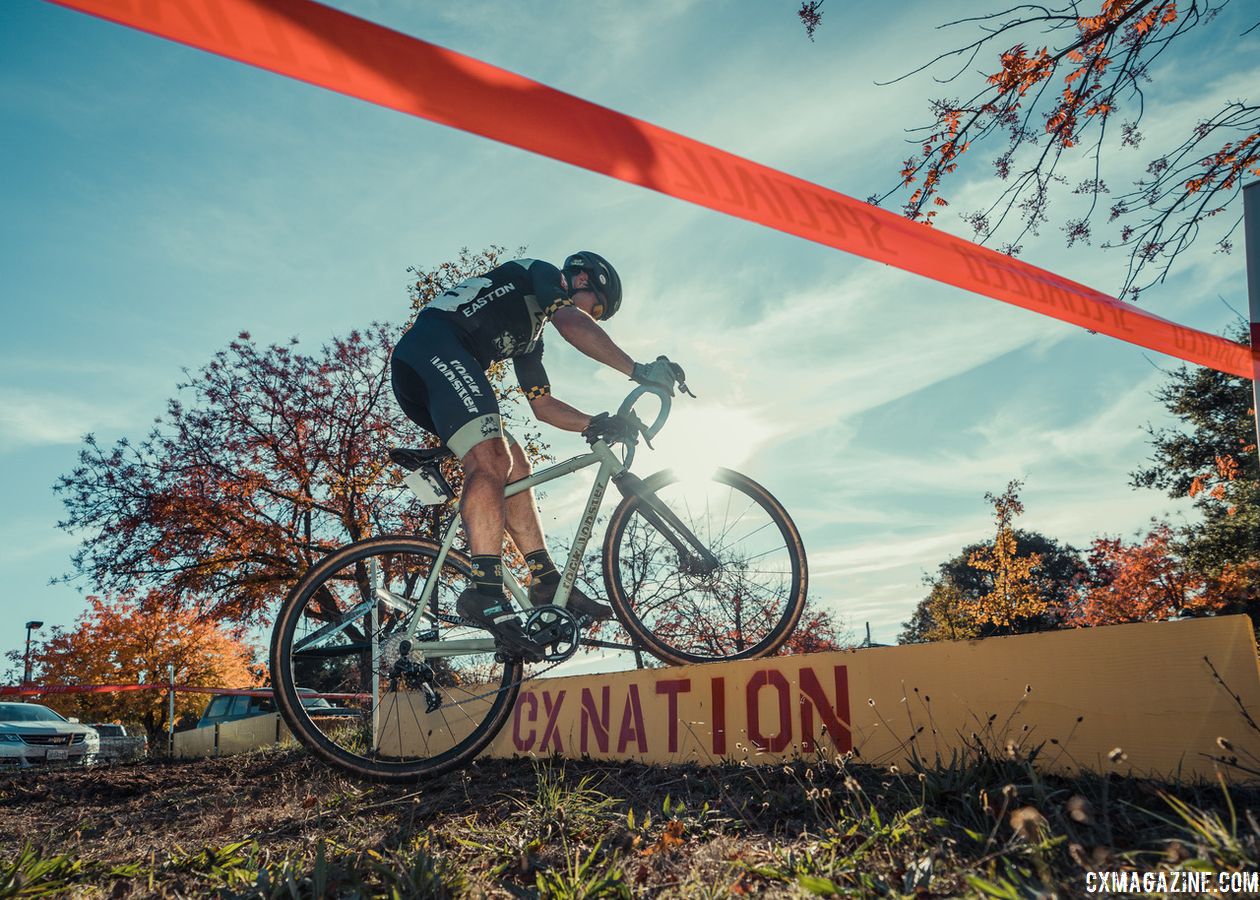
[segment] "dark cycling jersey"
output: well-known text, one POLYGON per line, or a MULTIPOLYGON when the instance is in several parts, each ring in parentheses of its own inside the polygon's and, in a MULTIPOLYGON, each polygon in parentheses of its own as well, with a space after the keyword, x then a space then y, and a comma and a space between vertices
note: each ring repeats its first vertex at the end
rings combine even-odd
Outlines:
POLYGON ((572 305, 563 274, 553 265, 542 260, 522 259, 503 264, 480 276, 467 279, 432 300, 419 315, 415 328, 436 320, 446 320, 462 332, 484 370, 497 361, 513 358, 522 389, 528 394, 541 388, 545 393, 549 387, 542 365, 542 330, 548 320, 563 306, 572 305))
POLYGON ((449 289, 428 304, 395 348, 392 360, 392 384, 398 401, 409 418, 441 437, 461 458, 477 442, 502 434, 498 408, 484 371, 494 362, 512 358, 520 386, 530 400, 550 394, 550 385, 543 363, 542 327, 560 308, 572 304, 563 275, 558 268, 544 261, 524 259, 511 261, 449 289))

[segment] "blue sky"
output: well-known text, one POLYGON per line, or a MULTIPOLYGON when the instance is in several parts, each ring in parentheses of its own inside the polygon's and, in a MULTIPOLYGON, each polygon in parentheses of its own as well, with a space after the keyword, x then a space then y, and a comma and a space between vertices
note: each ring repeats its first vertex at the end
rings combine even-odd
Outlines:
MULTIPOLYGON (((143 435, 186 368, 198 368, 241 329, 266 342, 300 338, 308 347, 372 321, 401 321, 407 313, 406 270, 496 242, 553 261, 582 246, 614 260, 628 288, 625 309, 609 330, 636 359, 667 353, 684 364, 700 400, 679 409, 660 457, 702 453, 735 465, 770 488, 797 518, 811 559, 812 591, 857 629, 869 620, 876 640, 891 642, 923 593, 922 575, 991 528, 983 494, 1025 477, 1026 526, 1083 547, 1097 533, 1131 535, 1155 516, 1187 516, 1188 505, 1128 487, 1128 476, 1148 455, 1142 426, 1167 422, 1151 395, 1169 358, 505 146, 310 87, 34 0, 0 4, 0 266, 4 327, 0 335, 0 556, 7 591, 0 613, 0 651, 20 646, 27 618, 68 626, 83 606, 79 591, 47 580, 66 571, 77 539, 55 528, 62 511, 50 485, 73 466, 82 435, 93 431, 103 443, 143 435)), ((942 3, 828 5, 814 45, 805 39, 790 2, 554 2, 540 5, 343 0, 333 5, 860 198, 886 187, 908 151, 902 129, 924 121, 927 98, 943 91, 923 78, 876 87, 936 53, 942 3)), ((1148 93, 1147 148, 1126 158, 1137 175, 1164 133, 1177 133, 1217 100, 1245 95, 1260 79, 1256 37, 1227 19, 1162 61, 1148 93)), ((1145 303, 1156 314, 1218 333, 1246 303, 1243 255, 1213 255, 1205 241, 1145 303)), ((616 405, 626 384, 553 341, 547 356, 556 394, 591 412, 616 405)), ((1059 231, 1025 242, 1025 259, 1104 290, 1115 290, 1123 260, 1094 249, 1065 252, 1059 231)), ((993 187, 985 154, 953 187, 954 210, 973 210, 993 187)), ((582 449, 578 438, 555 433, 552 449, 562 457, 582 449)), ((950 3, 950 17, 993 8, 993 3, 950 3)), ((955 216, 940 225, 967 235, 955 216)))

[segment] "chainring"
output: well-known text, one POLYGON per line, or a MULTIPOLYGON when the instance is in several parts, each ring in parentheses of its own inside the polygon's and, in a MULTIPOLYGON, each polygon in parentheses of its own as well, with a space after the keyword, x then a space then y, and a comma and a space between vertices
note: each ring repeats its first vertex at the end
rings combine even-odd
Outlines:
POLYGON ((524 627, 525 635, 544 646, 543 661, 553 663, 562 662, 572 657, 578 649, 580 629, 576 618, 567 608, 551 605, 533 608, 527 616, 524 627))

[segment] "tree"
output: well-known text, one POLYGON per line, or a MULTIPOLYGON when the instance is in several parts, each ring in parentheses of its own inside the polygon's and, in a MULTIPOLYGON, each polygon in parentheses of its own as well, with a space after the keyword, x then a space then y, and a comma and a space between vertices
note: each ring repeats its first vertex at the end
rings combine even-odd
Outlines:
MULTIPOLYGON (((1020 4, 989 14, 955 20, 942 27, 974 27, 975 33, 897 80, 931 70, 936 83, 968 83, 978 59, 986 74, 966 99, 941 98, 930 101, 932 122, 910 131, 920 150, 902 163, 899 185, 868 199, 876 204, 906 194, 903 213, 928 225, 949 202, 941 191, 967 154, 988 146, 997 149, 993 171, 1004 184, 984 207, 963 215, 981 242, 1004 240, 999 249, 1016 256, 1024 238, 1048 222, 1052 201, 1068 206, 1060 224, 1068 245, 1090 243, 1097 231, 1115 231, 1102 245, 1127 250, 1128 261, 1120 292, 1132 297, 1165 278, 1175 258, 1199 238, 1209 220, 1223 213, 1221 227, 1210 230, 1219 252, 1229 252, 1241 214, 1236 201, 1247 174, 1260 175, 1260 106, 1242 97, 1206 109, 1191 129, 1160 147, 1133 185, 1112 194, 1113 168, 1131 169, 1133 163, 1114 158, 1142 145, 1146 86, 1159 71, 1153 64, 1173 45, 1200 28, 1215 24, 1218 40, 1252 41, 1260 53, 1260 30, 1255 23, 1233 36, 1219 25, 1231 0, 1065 0, 1058 6, 1020 4), (1076 155, 1084 155, 1089 173, 1069 179, 1059 171, 1076 155)), ((821 21, 822 0, 807 0, 797 12, 811 40, 821 21)))
POLYGON ((972 568, 990 574, 990 584, 974 601, 973 617, 979 625, 991 624, 1000 628, 1012 627, 1018 620, 1028 620, 1045 613, 1046 606, 1033 572, 1040 565, 1041 557, 1036 553, 1021 555, 1017 553, 1017 543, 1012 526, 1014 518, 1022 514, 1025 508, 1018 497, 1019 480, 1012 480, 1002 495, 986 494, 986 500, 994 506, 997 529, 994 541, 973 551, 967 562, 972 568))
MULTIPOLYGON (((1205 582, 1207 591, 1221 602, 1221 612, 1246 612, 1260 626, 1260 487, 1260 468, 1255 441, 1255 418, 1250 385, 1245 379, 1206 368, 1183 366, 1171 371, 1155 397, 1182 422, 1178 428, 1147 428, 1153 450, 1151 465, 1132 474, 1133 486, 1160 489, 1175 498, 1192 498, 1201 519, 1177 531, 1172 545, 1190 571, 1205 582)), ((1230 337, 1246 344, 1245 325, 1230 337)))
MULTIPOLYGON (((54 628, 51 637, 32 654, 34 668, 43 682, 74 684, 166 683, 168 665, 175 665, 176 683, 195 686, 240 688, 261 685, 263 668, 255 664, 242 626, 224 627, 198 615, 194 610, 155 590, 144 595, 88 596, 87 607, 70 630, 54 628)), ((147 730, 151 743, 158 740, 167 723, 168 701, 166 693, 155 691, 48 695, 43 702, 64 714, 86 722, 118 720, 139 723, 147 730)), ((176 716, 199 714, 207 702, 204 694, 176 693, 176 716)))
POLYGON ((1060 610, 1070 602, 1084 566, 1076 549, 1039 533, 1014 528, 1014 520, 1024 509, 1018 497, 1019 481, 1011 481, 1002 495, 985 494, 995 511, 995 539, 966 546, 952 558, 940 564, 936 576, 924 579, 930 591, 904 626, 898 642, 907 643, 960 639, 1051 630, 1062 626, 1060 610))
POLYGON ((951 579, 943 575, 935 579, 927 579, 930 589, 928 597, 917 606, 911 620, 903 625, 903 631, 899 638, 899 643, 918 643, 948 640, 967 640, 981 637, 981 629, 970 614, 967 598, 962 589, 951 579))
POLYGON ((818 597, 809 595, 797 627, 779 651, 778 655, 792 655, 839 650, 854 647, 855 641, 839 616, 832 610, 822 606, 818 597))
MULTIPOLYGON (((301 573, 327 552, 351 541, 386 532, 424 532, 437 526, 436 518, 406 500, 399 470, 388 462, 389 447, 416 444, 422 434, 398 409, 389 384, 388 356, 401 329, 395 325, 376 324, 304 354, 296 342, 262 347, 245 332, 196 373, 189 373, 148 436, 137 444, 123 438, 107 450, 88 434, 76 468, 54 485, 68 512, 60 527, 85 535, 73 561, 74 572, 102 591, 131 592, 157 588, 173 603, 188 603, 214 620, 257 622, 301 573)), ((409 269, 416 277, 409 290, 414 310, 455 281, 496 264, 502 249, 494 247, 429 270, 409 269)), ((457 488, 461 479, 453 461, 445 472, 457 488)), ((543 450, 535 439, 530 446, 536 459, 543 450)))
POLYGON ((1122 539, 1102 537, 1094 539, 1088 556, 1087 571, 1080 582, 1080 597, 1065 614, 1065 624, 1072 626, 1092 626, 1144 621, 1162 621, 1182 614, 1205 615, 1219 610, 1223 604, 1221 598, 1207 591, 1205 579, 1186 568, 1175 552, 1173 529, 1164 522, 1155 526, 1139 543, 1127 544, 1122 539))

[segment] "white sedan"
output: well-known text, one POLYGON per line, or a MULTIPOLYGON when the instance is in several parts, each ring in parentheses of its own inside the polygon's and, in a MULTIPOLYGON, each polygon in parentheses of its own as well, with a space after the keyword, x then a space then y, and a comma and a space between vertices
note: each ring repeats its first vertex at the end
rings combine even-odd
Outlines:
POLYGON ((99 737, 96 731, 72 718, 66 719, 51 709, 40 704, 17 702, 0 703, 0 768, 23 767, 48 763, 91 764, 99 753, 99 737))

